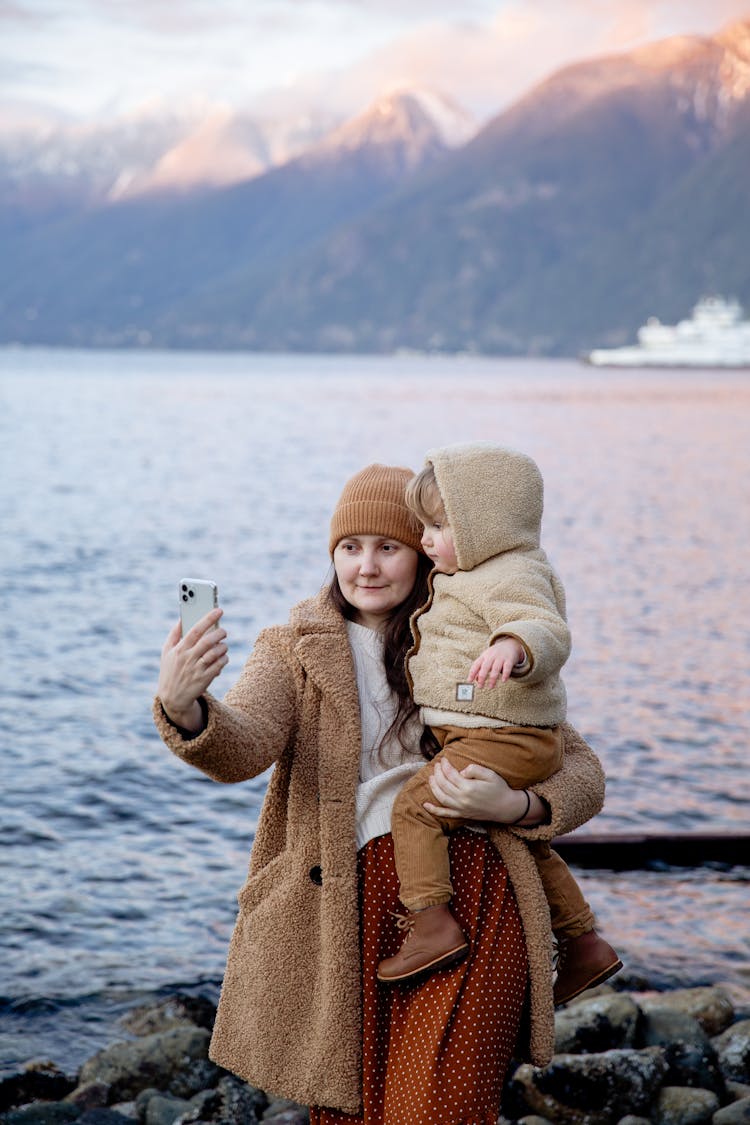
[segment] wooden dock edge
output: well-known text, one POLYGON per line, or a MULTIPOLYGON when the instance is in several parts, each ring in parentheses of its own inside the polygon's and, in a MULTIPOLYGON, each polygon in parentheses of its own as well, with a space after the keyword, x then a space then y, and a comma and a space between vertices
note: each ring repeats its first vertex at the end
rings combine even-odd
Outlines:
POLYGON ((705 833, 637 834, 573 834, 557 837, 553 842, 553 846, 566 862, 574 866, 593 869, 624 870, 646 869, 662 865, 684 867, 696 867, 712 864, 735 866, 750 866, 750 833, 731 833, 709 834, 705 833))

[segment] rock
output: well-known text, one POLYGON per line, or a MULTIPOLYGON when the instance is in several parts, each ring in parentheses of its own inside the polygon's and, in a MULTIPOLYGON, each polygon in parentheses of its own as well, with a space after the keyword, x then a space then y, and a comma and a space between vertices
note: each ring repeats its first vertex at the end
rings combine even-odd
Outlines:
POLYGON ((27 1063, 16 1072, 6 1075, 0 1082, 0 1112, 37 1100, 50 1101, 58 1101, 62 1099, 74 1089, 76 1084, 75 1079, 64 1074, 52 1061, 33 1060, 27 1063))
POLYGON ((750 1085, 743 1083, 731 1080, 726 1083, 727 1096, 729 1100, 736 1101, 750 1096, 750 1085))
POLYGON ((135 1104, 135 1113, 139 1123, 151 1125, 169 1125, 179 1117, 197 1110, 201 1111, 195 1119, 202 1119, 207 1106, 206 1117, 210 1117, 215 1105, 219 1105, 219 1095, 212 1089, 201 1091, 190 1099, 177 1098, 153 1088, 147 1088, 138 1095, 135 1104))
POLYGON ((56 1102, 35 1102, 0 1115, 0 1124, 5 1125, 67 1125, 80 1117, 82 1111, 76 1106, 68 1103, 56 1102))
POLYGON ((707 1046, 710 1042, 709 1037, 695 1017, 685 1012, 664 1007, 652 1007, 643 1012, 636 1045, 641 1046, 664 1046, 677 1042, 689 1043, 699 1046, 707 1046))
POLYGON ((208 1092, 213 1095, 201 1105, 196 1105, 176 1119, 180 1125, 189 1125, 194 1122, 211 1122, 217 1125, 255 1125, 262 1119, 262 1115, 269 1104, 266 1094, 232 1075, 228 1074, 221 1078, 215 1090, 208 1092))
POLYGON ((177 1097, 191 1099, 197 1093, 214 1087, 223 1071, 207 1058, 195 1060, 188 1068, 176 1073, 168 1088, 168 1092, 177 1097))
POLYGON ((92 1109, 104 1107, 108 1104, 109 1092, 110 1088, 108 1084, 97 1080, 77 1086, 64 1100, 80 1107, 83 1112, 92 1109))
POLYGON ((136 1119, 140 1122, 145 1122, 147 1107, 150 1100, 154 1097, 159 1095, 160 1091, 152 1087, 147 1087, 139 1092, 134 1102, 136 1119))
POLYGON ((99 1052, 86 1062, 80 1072, 80 1086, 93 1082, 105 1083, 109 1087, 108 1104, 133 1097, 146 1088, 152 1086, 180 1097, 187 1097, 215 1083, 220 1070, 206 1058, 210 1035, 207 1030, 189 1026, 150 1035, 134 1041, 116 1043, 99 1052))
POLYGON ((689 989, 679 989, 672 992, 641 996, 636 999, 642 1011, 648 1013, 655 1008, 664 1008, 685 1013, 694 1017, 709 1036, 717 1035, 730 1025, 734 1017, 734 1008, 730 999, 722 989, 717 987, 700 987, 689 989))
POLYGON ((267 1107, 260 1118, 261 1123, 273 1125, 309 1125, 309 1112, 307 1108, 289 1099, 271 1099, 267 1107))
POLYGON ((188 1118, 192 1121, 210 1121, 212 1117, 221 1107, 221 1096, 217 1089, 207 1089, 193 1096, 189 1101, 189 1110, 182 1114, 180 1120, 188 1118))
POLYGON ((582 1055, 564 1054, 555 1056, 547 1068, 538 1068, 526 1063, 519 1067, 508 1086, 514 1097, 520 1094, 528 1108, 557 1122, 567 1125, 611 1125, 627 1112, 647 1114, 667 1068, 658 1049, 635 1050, 619 1049, 597 1054, 582 1055))
POLYGON ((657 1125, 703 1125, 711 1122, 714 1114, 719 1108, 719 1098, 711 1091, 694 1088, 664 1086, 659 1093, 652 1115, 652 1121, 657 1125))
POLYGON ((711 1041, 717 1052, 720 1066, 726 1078, 742 1083, 750 1083, 750 1019, 743 1019, 734 1024, 711 1041))
POLYGON ((565 1003, 564 1008, 558 1010, 565 1010, 585 1004, 590 1000, 613 995, 615 991, 612 982, 607 982, 598 986, 590 988, 565 1003))
POLYGON ((600 1053, 610 1049, 634 1046, 640 1010, 630 996, 611 992, 594 998, 590 998, 555 1013, 555 1053, 600 1053))
POLYGON ((310 1118, 307 1110, 300 1107, 296 1109, 288 1109, 279 1114, 269 1118, 264 1115, 259 1121, 273 1125, 309 1125, 310 1118))
POLYGON ((551 1125, 548 1118, 544 1118, 537 1115, 528 1115, 518 1119, 517 1125, 551 1125))
POLYGON ((201 996, 195 997, 178 993, 159 1002, 135 1008, 125 1014, 120 1021, 121 1025, 132 1034, 139 1037, 164 1031, 180 1026, 194 1025, 212 1031, 216 1013, 216 1007, 208 998, 201 996))
POLYGON ((617 1122, 617 1125, 651 1125, 651 1119, 628 1114, 617 1122))
POLYGON ((703 1046, 679 1042, 671 1043, 660 1049, 667 1068, 663 1081, 664 1086, 675 1086, 692 1087, 708 1089, 716 1093, 722 1102, 726 1097, 726 1087, 724 1077, 720 1068, 715 1050, 709 1041, 703 1046))
POLYGON ((644 975, 629 969, 627 965, 622 969, 607 984, 616 991, 632 993, 637 992, 645 992, 651 990, 656 986, 644 975))
POLYGON ((712 1125, 743 1125, 750 1122, 750 1097, 745 1097, 734 1102, 717 1111, 712 1118, 712 1125))
POLYGON ((171 1125, 180 1116, 192 1108, 190 1101, 185 1099, 177 1098, 164 1094, 156 1093, 148 1101, 144 1118, 146 1125, 171 1125))
POLYGON ((133 1125, 132 1119, 110 1108, 94 1108, 84 1112, 77 1120, 77 1125, 133 1125))

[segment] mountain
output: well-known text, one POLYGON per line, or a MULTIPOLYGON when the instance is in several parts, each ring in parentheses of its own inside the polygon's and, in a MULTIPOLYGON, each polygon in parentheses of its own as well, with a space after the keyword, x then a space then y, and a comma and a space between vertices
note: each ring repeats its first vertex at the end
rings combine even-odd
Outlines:
POLYGON ((357 146, 357 129, 370 128, 370 142, 377 143, 378 129, 396 130, 398 115, 405 138, 413 128, 415 143, 421 128, 425 142, 437 135, 449 148, 465 142, 476 132, 476 123, 466 112, 435 92, 421 90, 383 98, 353 123, 323 112, 271 117, 212 105, 188 106, 181 112, 170 112, 157 102, 112 122, 83 124, 10 114, 0 125, 0 206, 35 216, 156 193, 169 194, 233 185, 287 163, 331 137, 329 144, 357 146))
POLYGON ((412 172, 430 163, 449 149, 459 147, 469 141, 477 131, 475 120, 457 104, 433 91, 421 90, 401 90, 381 97, 363 113, 331 133, 312 159, 318 159, 319 154, 325 151, 332 155, 346 151, 370 151, 378 154, 378 160, 390 159, 395 162, 393 170, 397 172, 412 172))
POLYGON ((8 231, 0 264, 0 340, 53 343, 388 351, 400 347, 516 354, 574 354, 595 344, 626 341, 650 313, 666 320, 687 314, 702 291, 724 292, 750 304, 750 25, 747 20, 710 37, 682 37, 563 68, 474 134, 462 113, 431 95, 404 92, 382 100, 290 161, 233 185, 178 192, 153 178, 148 191, 8 231))
POLYGON ((318 142, 342 122, 337 118, 323 114, 277 119, 211 106, 189 106, 175 113, 156 102, 110 123, 95 122, 84 124, 9 116, 0 126, 0 206, 6 214, 12 209, 17 216, 37 217, 60 214, 141 194, 188 191, 237 183, 288 161, 318 142))
MULTIPOLYGON (((0 338, 17 342, 124 344, 166 340, 165 329, 172 308, 188 302, 195 310, 172 342, 228 343, 225 329, 217 340, 202 310, 203 294, 228 286, 242 308, 245 273, 260 278, 345 222, 356 220, 410 176, 444 156, 457 131, 470 129, 469 122, 445 102, 439 122, 428 115, 429 100, 404 91, 382 99, 298 158, 230 188, 190 193, 144 193, 6 234, 0 272, 0 338)), ((245 334, 245 317, 238 313, 238 340, 253 344, 254 336, 245 334)))
MULTIPOLYGON (((649 313, 685 315, 702 291, 726 291, 750 305, 750 195, 747 191, 747 122, 750 81, 750 24, 744 22, 713 38, 679 38, 628 54, 580 64, 557 73, 487 125, 474 140, 357 223, 348 225, 245 296, 254 322, 263 326, 263 340, 272 347, 330 347, 335 339, 352 349, 387 350, 398 346, 516 353, 573 354, 599 341, 628 339, 649 313)), ((225 290, 224 317, 231 324, 230 294, 225 290)))
POLYGON ((216 107, 195 121, 191 128, 149 166, 130 175, 122 176, 109 195, 113 200, 154 193, 186 192, 240 183, 286 163, 316 145, 341 123, 335 116, 321 113, 273 119, 216 107))

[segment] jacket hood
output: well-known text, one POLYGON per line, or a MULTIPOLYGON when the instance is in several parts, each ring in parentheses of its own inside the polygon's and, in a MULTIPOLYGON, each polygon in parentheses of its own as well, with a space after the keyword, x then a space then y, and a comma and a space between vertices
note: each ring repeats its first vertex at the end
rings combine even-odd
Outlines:
POLYGON ((491 557, 510 550, 538 548, 540 544, 541 522, 543 507, 543 481, 536 463, 528 455, 488 442, 454 444, 427 452, 426 463, 432 464, 453 536, 459 570, 470 570, 491 557))

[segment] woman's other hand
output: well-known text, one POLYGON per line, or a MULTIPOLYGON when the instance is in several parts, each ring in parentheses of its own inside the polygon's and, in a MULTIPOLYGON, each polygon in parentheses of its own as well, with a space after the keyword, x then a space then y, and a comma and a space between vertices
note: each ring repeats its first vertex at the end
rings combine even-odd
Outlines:
POLYGON ((198 700, 228 662, 226 639, 227 632, 218 624, 224 610, 217 608, 207 614, 190 629, 183 639, 181 632, 181 623, 177 622, 168 635, 161 654, 158 694, 167 717, 177 726, 191 732, 199 731, 203 724, 203 716, 198 700))
POLYGON ((425 808, 433 814, 448 818, 459 818, 503 824, 517 823, 523 826, 531 826, 542 823, 547 819, 547 810, 542 800, 530 790, 513 790, 502 777, 485 767, 472 763, 459 772, 446 758, 440 758, 435 762, 430 778, 430 786, 435 797, 435 803, 425 802, 425 808), (530 800, 527 814, 523 815, 527 805, 527 792, 530 800))

